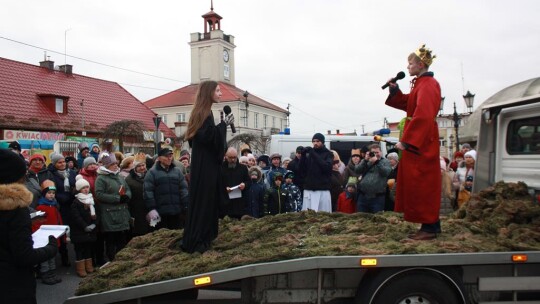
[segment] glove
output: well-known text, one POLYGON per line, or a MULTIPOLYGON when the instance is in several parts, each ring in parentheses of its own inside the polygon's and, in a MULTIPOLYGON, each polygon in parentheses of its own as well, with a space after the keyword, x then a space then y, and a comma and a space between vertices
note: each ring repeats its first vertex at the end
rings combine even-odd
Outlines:
POLYGON ((308 147, 304 147, 304 149, 302 151, 302 155, 309 154, 311 152, 312 148, 313 147, 306 146, 308 147))
POLYGON ((226 115, 223 121, 224 121, 225 124, 228 125, 234 124, 234 117, 232 113, 231 113, 227 115, 226 115))
POLYGON ((159 216, 158 212, 154 209, 149 212, 148 213, 146 216, 147 221, 150 222, 153 220, 155 220, 159 218, 159 216))
POLYGON ((128 203, 130 200, 129 196, 125 195, 121 195, 120 199, 120 203, 128 203))
POLYGON ((96 225, 94 224, 90 224, 92 225, 87 225, 89 226, 85 227, 85 232, 90 232, 95 229, 96 225))

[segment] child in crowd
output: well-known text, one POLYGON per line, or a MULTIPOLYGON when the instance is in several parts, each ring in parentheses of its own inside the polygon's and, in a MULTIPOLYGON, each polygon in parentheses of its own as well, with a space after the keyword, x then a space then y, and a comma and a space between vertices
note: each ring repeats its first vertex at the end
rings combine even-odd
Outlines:
POLYGON ((462 186, 461 186, 459 191, 457 200, 458 208, 460 208, 466 203, 470 200, 472 189, 474 177, 472 175, 468 175, 470 176, 467 176, 465 181, 462 186))
POLYGON ((92 273, 94 270, 92 260, 94 253, 95 242, 97 238, 96 227, 96 214, 94 206, 94 200, 90 188, 90 184, 81 175, 77 175, 76 189, 79 193, 74 196, 76 197, 71 207, 71 221, 70 225, 71 233, 71 240, 74 246, 76 257, 76 271, 79 277, 86 277, 88 273, 92 273))
POLYGON ((267 189, 264 200, 265 204, 265 214, 275 215, 282 213, 290 212, 294 211, 291 204, 290 205, 289 194, 286 190, 282 190, 283 175, 278 172, 274 172, 273 177, 273 184, 271 188, 267 189))
POLYGON ((348 181, 346 185, 345 189, 339 196, 337 202, 337 212, 339 212, 351 214, 356 212, 356 189, 357 177, 351 176, 348 181))
POLYGON ((253 217, 258 218, 262 216, 264 212, 263 205, 265 190, 264 185, 262 181, 262 172, 258 166, 251 166, 248 170, 252 183, 247 192, 246 198, 247 202, 248 210, 248 214, 253 217))
POLYGON ((284 177, 286 183, 282 185, 282 190, 287 191, 289 196, 289 200, 292 206, 292 208, 291 212, 298 212, 302 210, 302 197, 301 192, 298 186, 293 183, 294 177, 294 173, 291 171, 287 171, 287 172, 284 177))
MULTIPOLYGON (((56 190, 55 184, 50 180, 44 180, 41 185, 42 191, 42 195, 38 202, 37 210, 45 212, 46 216, 45 220, 39 223, 37 229, 42 225, 63 225, 62 219, 59 210, 59 205, 55 198, 56 190)), ((43 283, 49 285, 53 285, 61 282, 62 280, 58 278, 55 271, 56 269, 55 257, 40 264, 40 275, 43 283)))

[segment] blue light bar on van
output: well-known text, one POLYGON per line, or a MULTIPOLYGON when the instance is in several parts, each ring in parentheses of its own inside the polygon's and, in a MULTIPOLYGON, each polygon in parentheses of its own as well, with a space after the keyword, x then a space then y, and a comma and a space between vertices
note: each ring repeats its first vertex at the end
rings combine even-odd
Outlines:
POLYGON ((385 128, 378 130, 374 131, 373 135, 386 135, 391 133, 390 129, 386 128, 385 128))

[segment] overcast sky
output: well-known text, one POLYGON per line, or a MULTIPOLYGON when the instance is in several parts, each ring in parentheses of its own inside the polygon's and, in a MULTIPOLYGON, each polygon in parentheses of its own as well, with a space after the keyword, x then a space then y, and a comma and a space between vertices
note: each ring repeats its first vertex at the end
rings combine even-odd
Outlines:
MULTIPOLYGON (((475 107, 500 90, 518 82, 540 76, 540 0, 458 0, 454 1, 378 0, 214 0, 214 11, 223 17, 221 28, 226 34, 235 36, 236 86, 284 108, 291 104, 291 132, 304 134, 339 129, 343 132, 375 130, 382 127, 384 116, 391 122, 402 118, 405 113, 383 105, 388 92, 379 87, 399 71, 406 71, 407 55, 424 42, 437 56, 431 68, 442 87, 442 95, 446 97, 445 113, 453 112, 452 102, 457 102, 459 112, 466 110, 462 96, 467 89, 476 94, 475 107)), ((44 49, 52 50, 47 53, 56 64, 73 64, 74 73, 118 82, 142 102, 190 84, 190 32, 205 32, 202 15, 210 10, 210 0, 159 0, 155 1, 125 0, 106 1, 40 0, 4 1, 0 13, 0 57, 35 64, 44 59, 44 49), (153 77, 93 63, 100 63, 157 76, 153 77), (68 56, 63 55, 66 48, 68 56)), ((399 82, 403 90, 409 92, 409 75, 399 82)))

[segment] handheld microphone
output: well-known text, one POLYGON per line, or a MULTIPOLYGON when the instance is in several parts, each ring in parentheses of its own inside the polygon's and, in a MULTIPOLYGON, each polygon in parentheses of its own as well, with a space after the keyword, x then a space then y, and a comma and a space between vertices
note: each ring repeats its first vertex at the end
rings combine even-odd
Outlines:
POLYGON ((403 71, 399 71, 401 72, 397 73, 396 77, 393 78, 386 83, 381 87, 383 90, 388 87, 390 83, 396 83, 396 81, 404 78, 405 77, 405 73, 403 71))
POLYGON ((398 143, 396 142, 390 141, 379 135, 375 135, 374 138, 375 141, 382 142, 380 141, 384 142, 389 143, 394 145, 398 143))
MULTIPOLYGON (((232 110, 231 110, 230 106, 227 105, 223 107, 223 112, 226 114, 224 115, 228 115, 230 114, 232 110)), ((236 133, 236 130, 234 124, 230 124, 231 129, 232 133, 236 133)))

